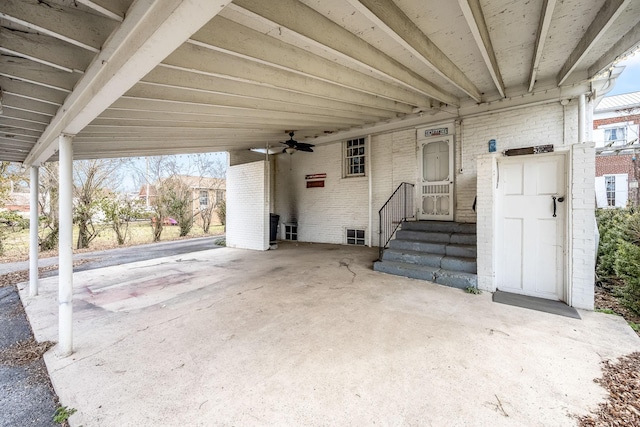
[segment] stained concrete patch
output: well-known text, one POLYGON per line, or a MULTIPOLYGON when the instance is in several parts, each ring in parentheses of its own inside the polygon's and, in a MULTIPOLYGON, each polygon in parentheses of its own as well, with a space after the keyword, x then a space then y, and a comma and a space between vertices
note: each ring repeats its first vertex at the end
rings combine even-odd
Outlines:
MULTIPOLYGON (((621 318, 582 311, 583 321, 492 303, 490 294, 474 295, 426 282, 376 273, 370 268, 378 253, 375 248, 280 243, 279 250, 260 252, 226 248, 196 253, 193 261, 177 263, 174 257, 74 274, 75 299, 86 303, 95 299, 87 289, 101 289, 101 309, 83 309, 74 317, 75 353, 68 358, 56 358, 51 352, 45 357, 62 402, 79 410, 70 420, 73 426, 168 425, 306 425, 575 426, 575 415, 586 414, 604 399, 605 391, 592 381, 601 375, 600 361, 640 350, 640 340, 621 318), (159 282, 148 287, 151 272, 159 282), (241 264, 240 270, 220 267, 241 264), (119 301, 117 307, 103 301, 119 301)), ((34 299, 23 296, 38 340, 52 340, 57 336, 57 280, 46 279, 41 282, 42 296, 34 299)))

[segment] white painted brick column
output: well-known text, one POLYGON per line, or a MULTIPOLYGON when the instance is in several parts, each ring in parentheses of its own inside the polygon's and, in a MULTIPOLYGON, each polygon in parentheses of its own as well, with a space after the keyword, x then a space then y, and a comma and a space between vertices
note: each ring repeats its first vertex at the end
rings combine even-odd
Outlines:
POLYGON ((246 249, 263 250, 269 249, 269 161, 259 161, 250 163, 241 164, 229 167, 227 172, 226 245, 230 247, 246 249))
POLYGON ((477 183, 476 187, 477 201, 476 207, 477 229, 477 266, 478 288, 487 291, 492 292, 496 291, 495 259, 494 255, 495 249, 495 228, 496 202, 495 197, 497 173, 497 159, 495 154, 485 154, 477 157, 477 183))
POLYGON ((572 145, 570 153, 570 200, 569 255, 569 274, 570 286, 569 305, 578 308, 594 310, 595 254, 595 224, 595 143, 589 143, 572 145))

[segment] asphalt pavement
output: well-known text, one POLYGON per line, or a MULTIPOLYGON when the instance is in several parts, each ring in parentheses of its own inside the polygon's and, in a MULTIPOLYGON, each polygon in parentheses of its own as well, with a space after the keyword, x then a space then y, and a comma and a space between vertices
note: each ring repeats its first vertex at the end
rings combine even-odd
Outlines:
MULTIPOLYGON (((81 260, 89 260, 74 268, 74 272, 84 271, 94 269, 163 257, 219 248, 215 243, 218 239, 224 239, 224 235, 196 238, 164 242, 118 248, 100 251, 80 253, 74 255, 74 261, 81 260)), ((0 275, 29 269, 28 261, 10 263, 0 263, 0 275)), ((39 259, 39 268, 58 264, 58 256, 39 259)), ((46 277, 57 274, 57 269, 45 273, 42 277, 46 277)))

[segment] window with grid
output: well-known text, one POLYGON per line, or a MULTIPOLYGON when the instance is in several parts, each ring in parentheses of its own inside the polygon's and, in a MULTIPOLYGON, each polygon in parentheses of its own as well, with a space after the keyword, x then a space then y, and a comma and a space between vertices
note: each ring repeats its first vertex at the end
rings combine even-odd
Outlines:
POLYGON ((365 145, 365 138, 359 138, 346 141, 344 145, 345 153, 345 177, 365 176, 365 162, 366 158, 365 145))
POLYGON ((616 193, 615 188, 615 176, 606 176, 605 179, 605 184, 607 200, 607 205, 610 206, 615 206, 616 193))
POLYGON ((365 246, 365 230, 355 229, 346 229, 347 244, 352 245, 360 245, 365 246))
POLYGON ((208 207, 209 203, 209 194, 207 190, 200 190, 199 198, 200 206, 201 208, 205 208, 208 207))

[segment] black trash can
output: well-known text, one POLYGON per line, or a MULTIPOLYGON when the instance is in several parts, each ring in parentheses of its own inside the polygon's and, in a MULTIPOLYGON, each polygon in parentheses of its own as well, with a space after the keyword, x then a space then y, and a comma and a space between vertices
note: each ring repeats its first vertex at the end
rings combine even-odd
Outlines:
POLYGON ((270 243, 273 243, 277 241, 277 233, 279 221, 280 216, 276 214, 271 213, 270 216, 270 243))

